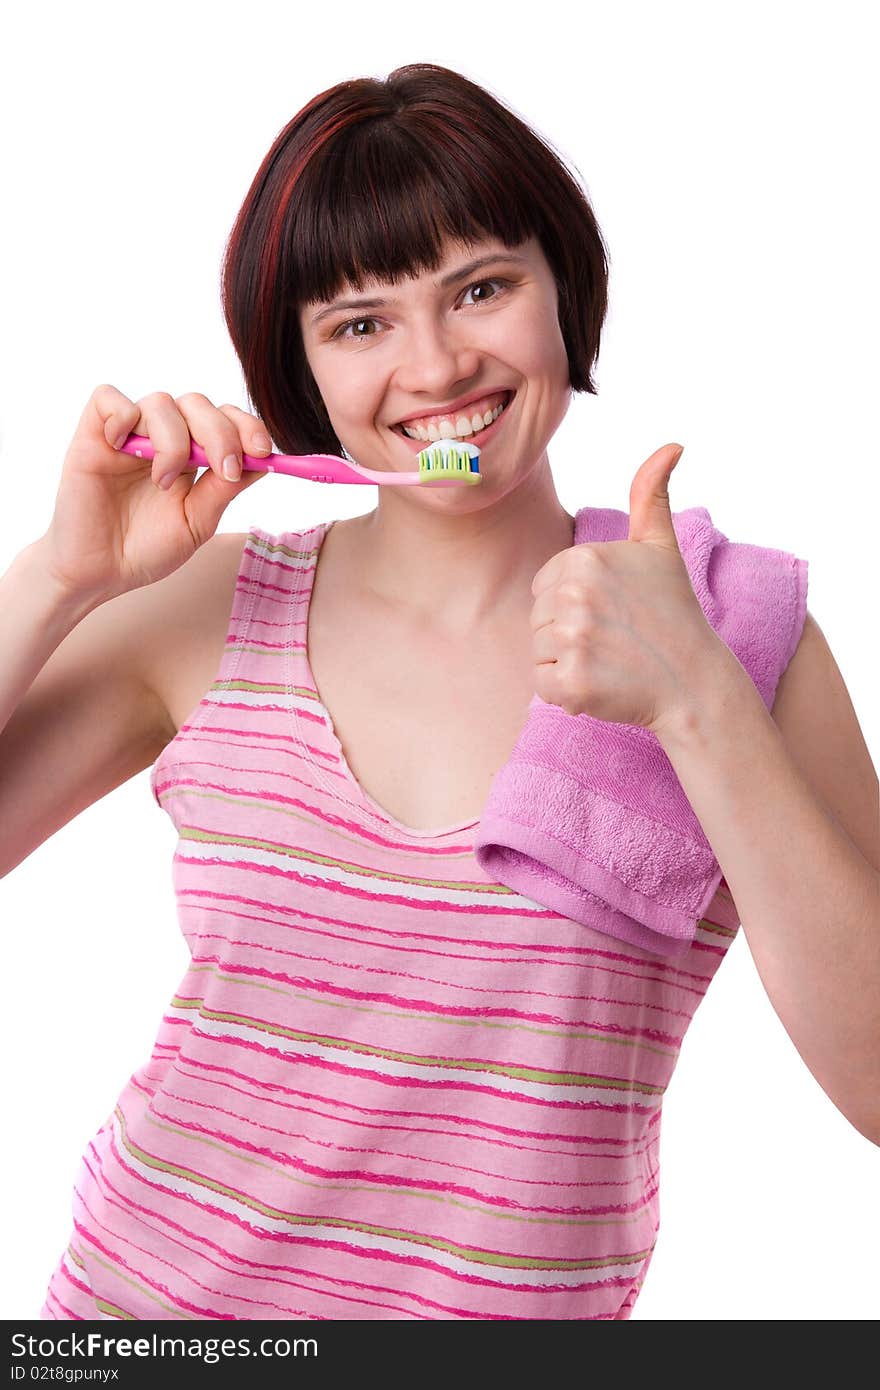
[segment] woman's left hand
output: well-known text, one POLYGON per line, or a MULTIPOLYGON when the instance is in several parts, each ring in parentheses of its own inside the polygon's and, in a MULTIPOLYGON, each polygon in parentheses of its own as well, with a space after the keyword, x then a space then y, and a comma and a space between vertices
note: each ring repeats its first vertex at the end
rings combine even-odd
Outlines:
POLYGON ((627 541, 579 544, 555 554, 536 574, 531 586, 535 601, 531 616, 537 695, 573 715, 585 713, 597 719, 641 726, 656 734, 689 707, 711 664, 730 658, 731 653, 707 621, 693 588, 675 535, 668 492, 669 478, 684 448, 673 443, 656 450, 640 467, 631 486, 627 541))

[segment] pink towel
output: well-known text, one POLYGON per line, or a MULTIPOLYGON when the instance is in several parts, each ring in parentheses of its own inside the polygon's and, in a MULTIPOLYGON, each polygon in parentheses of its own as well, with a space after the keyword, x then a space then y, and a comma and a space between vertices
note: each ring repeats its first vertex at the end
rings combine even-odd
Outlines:
MULTIPOLYGON (((539 903, 591 928, 661 956, 680 956, 690 948, 697 925, 723 877, 707 838, 657 737, 641 727, 570 714, 535 695, 513 754, 496 775, 475 838, 476 859, 490 877, 539 903)), ((808 561, 782 551, 731 541, 714 527, 707 509, 696 506, 673 515, 674 530, 694 589, 707 620, 748 672, 767 708, 771 710, 778 682, 797 646, 806 616, 808 561)), ((619 510, 583 508, 577 512, 574 543, 626 540, 629 516, 619 510)))

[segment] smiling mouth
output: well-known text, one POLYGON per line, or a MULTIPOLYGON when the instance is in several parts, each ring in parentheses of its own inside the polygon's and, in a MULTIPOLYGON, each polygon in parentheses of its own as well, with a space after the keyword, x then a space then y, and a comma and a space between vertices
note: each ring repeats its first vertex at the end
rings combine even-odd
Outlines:
MULTIPOLYGON (((500 409, 493 420, 476 432, 460 434, 454 431, 447 431, 442 434, 437 432, 436 439, 446 438, 457 440, 461 442, 472 442, 478 445, 482 437, 494 428, 506 411, 517 392, 508 389, 504 394, 500 409)), ((423 440, 414 435, 408 434, 402 423, 390 427, 409 443, 423 447, 429 447, 431 443, 435 441, 430 438, 423 440)), ((456 413, 466 413, 466 407, 463 412, 456 413)))

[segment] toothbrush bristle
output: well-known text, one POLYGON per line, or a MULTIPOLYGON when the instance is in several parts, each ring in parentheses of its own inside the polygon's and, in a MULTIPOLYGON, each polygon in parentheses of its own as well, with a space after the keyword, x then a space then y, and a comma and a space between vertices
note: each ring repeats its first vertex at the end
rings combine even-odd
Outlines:
POLYGON ((421 451, 417 457, 420 476, 426 480, 445 478, 460 478, 462 482, 475 483, 481 481, 477 455, 472 455, 467 445, 459 445, 451 441, 440 441, 421 451))

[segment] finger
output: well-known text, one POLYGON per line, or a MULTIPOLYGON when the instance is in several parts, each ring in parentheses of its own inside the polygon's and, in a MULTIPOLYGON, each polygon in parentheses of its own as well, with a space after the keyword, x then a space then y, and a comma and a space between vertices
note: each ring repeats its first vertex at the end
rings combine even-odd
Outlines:
POLYGON ((233 405, 225 404, 217 408, 230 418, 236 426, 245 452, 253 456, 271 453, 273 448, 272 441, 267 428, 259 418, 233 405))
POLYGON ((548 624, 553 622, 556 610, 555 596, 552 585, 541 591, 533 604, 529 619, 532 632, 535 633, 548 624))
POLYGON ((132 431, 140 413, 136 404, 111 384, 105 383, 95 388, 86 406, 80 424, 87 424, 91 431, 102 434, 111 448, 118 449, 132 431))
POLYGON ((670 476, 682 453, 684 446, 669 443, 653 453, 639 469, 631 485, 630 496, 628 541, 649 541, 679 549, 674 527, 668 488, 670 476))
POLYGON ((536 597, 554 585, 557 581, 561 572, 562 557, 568 552, 564 550, 554 555, 538 570, 532 581, 531 592, 536 597))
POLYGON ((533 633, 532 644, 533 661, 537 665, 555 662, 558 658, 558 641, 552 621, 533 633))
POLYGON ((233 498, 259 480, 269 476, 269 471, 245 470, 238 482, 231 483, 217 476, 214 470, 209 468, 204 471, 202 475, 190 488, 183 500, 184 509, 190 529, 197 542, 201 544, 215 534, 222 515, 233 498))
POLYGON ((177 397, 175 403, 185 421, 190 435, 204 450, 210 469, 228 483, 236 483, 241 476, 243 447, 238 428, 228 415, 219 409, 202 393, 193 392, 177 397))
POLYGON ((156 392, 140 399, 137 403, 139 417, 134 426, 133 432, 147 436, 152 444, 154 455, 151 466, 151 479, 158 487, 167 476, 166 486, 170 486, 186 467, 195 472, 195 465, 190 465, 191 437, 186 423, 171 395, 166 392, 156 392))

